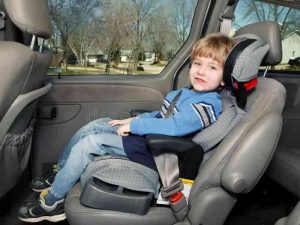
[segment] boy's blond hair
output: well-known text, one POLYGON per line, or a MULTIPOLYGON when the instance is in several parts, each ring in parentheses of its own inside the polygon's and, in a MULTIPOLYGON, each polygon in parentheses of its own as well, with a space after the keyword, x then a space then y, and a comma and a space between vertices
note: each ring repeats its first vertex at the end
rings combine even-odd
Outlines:
POLYGON ((191 55, 191 61, 195 60, 197 56, 198 57, 210 57, 212 58, 223 66, 228 55, 234 44, 233 39, 223 34, 219 33, 211 33, 202 38, 195 43, 192 50, 191 55))

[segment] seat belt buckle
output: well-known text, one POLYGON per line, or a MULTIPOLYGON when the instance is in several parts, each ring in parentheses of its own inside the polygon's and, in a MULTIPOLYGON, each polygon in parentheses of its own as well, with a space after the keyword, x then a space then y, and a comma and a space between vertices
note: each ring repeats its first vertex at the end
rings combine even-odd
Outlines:
POLYGON ((182 191, 184 188, 184 186, 181 180, 178 179, 178 180, 171 185, 166 187, 162 187, 161 190, 161 194, 163 198, 167 198, 178 192, 182 191))
POLYGON ((182 192, 178 192, 170 196, 169 200, 170 206, 172 210, 174 215, 178 221, 183 221, 186 217, 188 213, 188 206, 187 201, 185 197, 182 192))

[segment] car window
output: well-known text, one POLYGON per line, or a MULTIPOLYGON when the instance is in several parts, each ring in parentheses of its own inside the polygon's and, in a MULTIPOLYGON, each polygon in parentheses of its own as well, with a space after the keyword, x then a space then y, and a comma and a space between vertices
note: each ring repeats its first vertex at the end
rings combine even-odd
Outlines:
POLYGON ((235 19, 231 34, 234 34, 235 30, 247 24, 264 21, 276 21, 280 25, 282 41, 283 54, 281 63, 275 67, 272 68, 272 70, 296 71, 300 71, 300 64, 299 60, 300 54, 300 10, 292 8, 267 3, 259 1, 251 0, 244 0, 238 2, 235 11, 235 19))
POLYGON ((53 35, 49 44, 54 53, 54 57, 48 74, 75 75, 106 75, 123 74, 127 75, 146 74, 152 75, 159 74, 180 48, 188 37, 197 0, 48 0, 53 29, 53 35))

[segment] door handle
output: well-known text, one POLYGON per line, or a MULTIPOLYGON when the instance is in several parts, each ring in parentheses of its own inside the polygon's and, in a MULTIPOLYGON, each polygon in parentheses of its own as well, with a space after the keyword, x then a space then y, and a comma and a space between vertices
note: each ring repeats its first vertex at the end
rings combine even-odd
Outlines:
POLYGON ((38 107, 37 110, 37 118, 40 119, 55 119, 57 115, 57 107, 51 106, 41 106, 43 107, 38 107))

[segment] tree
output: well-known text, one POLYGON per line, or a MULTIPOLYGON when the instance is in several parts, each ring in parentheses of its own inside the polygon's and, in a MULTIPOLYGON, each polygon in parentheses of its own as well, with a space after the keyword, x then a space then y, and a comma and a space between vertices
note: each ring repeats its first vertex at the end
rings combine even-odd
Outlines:
POLYGON ((157 0, 49 0, 50 15, 52 19, 54 34, 52 40, 53 45, 60 49, 65 68, 67 71, 67 59, 69 55, 74 56, 82 66, 87 64, 87 57, 90 51, 98 52, 100 50, 108 56, 109 63, 112 60, 117 67, 119 63, 121 50, 125 50, 130 56, 133 63, 132 69, 136 69, 140 57, 144 55, 144 50, 147 49, 155 52, 155 62, 159 62, 159 57, 170 51, 174 52, 181 46, 188 36, 191 23, 193 6, 196 0, 165 0, 161 1, 157 0), (169 11, 170 5, 173 5, 172 12, 169 11))
POLYGON ((157 8, 159 2, 156 0, 131 0, 131 4, 129 4, 129 6, 133 12, 132 16, 133 28, 133 34, 135 34, 135 38, 133 39, 132 43, 134 43, 133 53, 134 63, 134 68, 137 68, 138 58, 141 53, 143 54, 142 42, 144 39, 146 31, 150 16, 154 13, 157 8))
POLYGON ((192 0, 172 0, 169 5, 173 5, 170 16, 174 35, 175 35, 177 43, 179 47, 183 45, 183 44, 186 40, 189 34, 192 21, 193 13, 190 13, 194 11, 196 1, 192 0))
POLYGON ((116 0, 102 1, 101 15, 102 15, 101 21, 96 22, 97 24, 101 24, 101 28, 95 31, 97 35, 95 46, 101 49, 104 53, 108 55, 109 62, 113 60, 116 66, 118 66, 120 58, 120 52, 121 48, 125 45, 130 34, 130 28, 131 24, 130 11, 127 11, 126 5, 124 1, 116 0))
POLYGON ((59 36, 61 44, 62 52, 63 50, 62 58, 66 71, 67 69, 67 56, 69 39, 72 34, 81 26, 84 21, 87 21, 87 17, 89 16, 91 11, 95 9, 99 5, 99 1, 95 0, 49 0, 49 9, 55 35, 59 36))
POLYGON ((90 51, 94 45, 97 38, 97 33, 94 31, 99 28, 99 24, 98 24, 94 21, 97 21, 92 17, 87 21, 79 26, 76 30, 76 34, 75 32, 70 34, 68 40, 68 45, 72 51, 72 52, 76 57, 80 65, 83 66, 87 67, 87 57, 90 51))
POLYGON ((261 22, 264 21, 276 21, 281 27, 281 36, 284 37, 297 27, 299 27, 299 13, 295 9, 284 7, 277 5, 264 3, 259 1, 251 0, 246 0, 241 3, 244 4, 241 8, 245 8, 245 12, 243 15, 243 19, 235 23, 235 26, 239 27, 244 24, 239 24, 239 22, 247 20, 252 22, 257 21, 261 22))
POLYGON ((162 53, 165 49, 166 45, 171 46, 174 41, 170 25, 167 16, 169 15, 164 12, 164 6, 161 6, 161 10, 157 11, 149 20, 149 24, 147 30, 146 40, 149 44, 151 48, 151 49, 154 53, 155 54, 153 63, 158 63, 160 59, 161 56, 162 58, 162 53))

